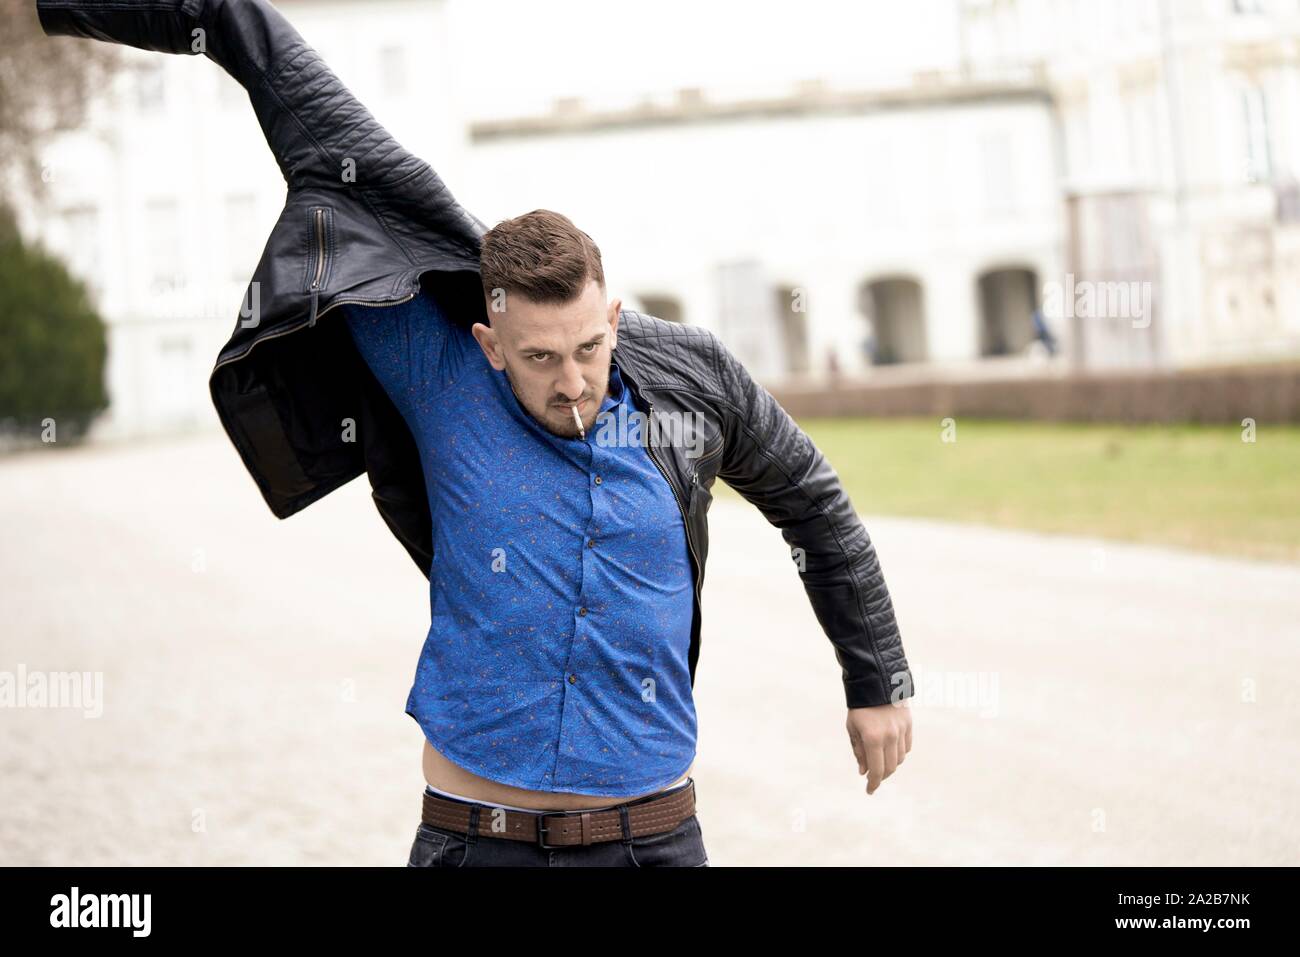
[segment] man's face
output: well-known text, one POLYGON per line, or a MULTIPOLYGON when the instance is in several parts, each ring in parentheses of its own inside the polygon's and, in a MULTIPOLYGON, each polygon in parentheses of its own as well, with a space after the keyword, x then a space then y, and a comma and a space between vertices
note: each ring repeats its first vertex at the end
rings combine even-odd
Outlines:
POLYGON ((591 433, 602 402, 608 390, 611 353, 615 346, 620 300, 605 301, 605 292, 593 279, 577 299, 561 305, 533 303, 519 294, 507 293, 500 300, 486 299, 491 326, 476 322, 471 330, 492 367, 504 372, 521 406, 542 426, 555 435, 572 439, 580 435, 571 407, 577 403, 584 430, 591 433))

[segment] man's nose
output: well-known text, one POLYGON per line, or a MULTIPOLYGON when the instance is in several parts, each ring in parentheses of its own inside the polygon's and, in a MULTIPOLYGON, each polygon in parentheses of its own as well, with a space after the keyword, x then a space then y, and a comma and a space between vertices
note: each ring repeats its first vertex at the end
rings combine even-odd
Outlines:
POLYGON ((586 384, 579 364, 574 360, 570 359, 562 369, 562 375, 557 385, 557 393, 564 398, 576 402, 581 398, 585 390, 586 384))

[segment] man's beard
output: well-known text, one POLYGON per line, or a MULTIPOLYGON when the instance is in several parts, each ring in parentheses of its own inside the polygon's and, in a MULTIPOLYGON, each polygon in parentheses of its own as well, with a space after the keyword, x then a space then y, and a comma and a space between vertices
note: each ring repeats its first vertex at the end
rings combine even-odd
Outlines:
MULTIPOLYGON (((572 406, 565 407, 565 426, 555 426, 552 422, 541 419, 531 411, 516 387, 508 367, 503 370, 509 385, 520 407, 540 426, 551 434, 564 438, 579 438, 580 434, 577 424, 573 417, 572 406)), ((609 388, 608 379, 601 393, 602 398, 609 388)), ((584 413, 584 429, 590 433, 591 427, 587 426, 584 413)), ((558 406, 547 406, 558 410, 558 406)))

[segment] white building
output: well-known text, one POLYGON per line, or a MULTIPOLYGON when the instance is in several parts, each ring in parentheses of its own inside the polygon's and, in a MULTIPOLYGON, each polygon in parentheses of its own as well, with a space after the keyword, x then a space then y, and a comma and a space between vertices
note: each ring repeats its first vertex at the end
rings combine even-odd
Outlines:
POLYGON ((960 41, 950 68, 914 74, 902 87, 852 92, 811 83, 783 98, 713 104, 703 90, 682 90, 676 103, 650 100, 621 111, 588 111, 579 100, 558 101, 553 115, 474 125, 475 185, 492 184, 500 216, 541 205, 567 211, 613 253, 626 285, 654 311, 715 327, 761 372, 771 377, 834 366, 849 371, 915 375, 1004 373, 1034 368, 1035 309, 1076 367, 1176 366, 1300 354, 1300 3, 1295 0, 953 0, 960 41))
POLYGON ((1148 326, 1094 315, 1076 318, 1071 324, 1079 358, 1091 365, 1152 362, 1179 366, 1300 353, 1300 17, 1300 0, 963 0, 964 69, 971 75, 1027 67, 1045 76, 1063 134, 1068 269, 1083 279, 1151 282, 1155 318, 1148 326))
MULTIPOLYGON (((602 247, 611 294, 659 316, 709 326, 762 378, 823 377, 829 369, 877 377, 986 374, 1087 365, 1179 365, 1300 353, 1300 0, 950 0, 958 53, 936 28, 936 49, 916 52, 927 68, 888 85, 853 89, 812 81, 748 101, 692 88, 595 109, 569 98, 545 115, 472 122, 457 108, 451 43, 447 0, 281 0, 285 14, 402 144, 432 163, 467 208, 489 223, 542 206, 565 212, 602 247), (1034 356, 1036 309, 1064 349, 1054 361, 1034 356), (1140 317, 1115 307, 1130 283, 1150 297, 1140 317), (1076 301, 1073 292, 1091 285, 1113 293, 1076 301)), ((241 89, 208 60, 128 51, 132 62, 83 129, 49 151, 52 209, 28 211, 25 224, 89 281, 110 327, 110 433, 129 434, 214 422, 206 381, 216 354, 233 327, 248 279, 283 202, 285 188, 241 89)))
MULTIPOLYGON (((123 47, 127 66, 89 111, 87 127, 54 143, 43 158, 51 192, 46 208, 24 210, 24 231, 39 238, 87 281, 108 328, 110 410, 95 427, 99 436, 120 436, 217 425, 207 386, 217 353, 235 327, 248 282, 285 200, 285 185, 243 89, 214 63, 200 56, 164 55, 123 47)), ((448 40, 443 0, 281 0, 277 5, 326 61, 403 145, 419 156, 438 158, 437 168, 454 183, 464 156, 464 121, 453 111, 450 59, 438 50, 448 40)))
POLYGON ((674 103, 642 103, 620 111, 585 112, 570 102, 551 117, 474 124, 473 191, 486 196, 491 182, 493 206, 478 213, 490 220, 541 206, 563 211, 600 243, 611 287, 659 316, 710 326, 762 378, 825 372, 833 361, 845 373, 869 367, 868 339, 881 363, 946 362, 961 364, 984 353, 1019 351, 1029 340, 1036 278, 1061 272, 1063 217, 1050 102, 1031 81, 965 82, 957 77, 930 76, 907 88, 840 92, 810 83, 787 96, 717 104, 696 91, 683 91, 674 103))

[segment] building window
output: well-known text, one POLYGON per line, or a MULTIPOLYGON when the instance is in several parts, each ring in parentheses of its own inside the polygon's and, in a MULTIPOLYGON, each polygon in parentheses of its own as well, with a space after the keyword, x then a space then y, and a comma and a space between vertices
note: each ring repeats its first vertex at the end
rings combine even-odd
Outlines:
POLYGON ((663 295, 643 295, 638 297, 642 305, 641 311, 669 322, 678 323, 683 322, 683 308, 681 302, 674 297, 663 295))
POLYGON ((182 335, 164 335, 158 342, 158 361, 154 366, 149 384, 151 399, 151 413, 160 422, 170 426, 191 425, 196 419, 195 413, 201 392, 196 387, 196 381, 201 382, 201 377, 194 376, 192 344, 188 336, 182 335))
POLYGON ((94 297, 102 294, 102 267, 98 212, 94 207, 83 205, 65 209, 61 215, 64 235, 61 247, 70 272, 85 283, 94 297))
POLYGON ((1017 206, 1015 190, 1014 154, 1009 133, 1002 131, 983 133, 980 138, 980 153, 982 164, 985 211, 992 216, 1004 215, 1014 212, 1017 206))
POLYGON ((1267 181, 1271 176, 1271 158, 1270 151, 1267 100, 1263 90, 1258 87, 1249 87, 1243 91, 1242 101, 1246 152, 1246 175, 1249 182, 1267 181))
POLYGON ((182 240, 177 202, 171 199, 159 199, 147 202, 145 215, 147 234, 148 263, 151 270, 150 281, 152 292, 161 293, 171 292, 180 282, 183 262, 182 251, 182 240))
POLYGON ((220 70, 215 72, 217 77, 218 102, 221 109, 229 111, 247 107, 249 103, 247 91, 240 83, 228 74, 220 70))
POLYGON ((247 282, 255 269, 260 252, 256 227, 256 198, 250 194, 238 194, 227 197, 225 202, 226 222, 225 236, 226 242, 226 262, 230 279, 235 282, 247 282))
POLYGON ((135 68, 135 88, 137 104, 142 111, 158 111, 163 108, 165 101, 165 84, 162 64, 156 57, 138 64, 135 68))
POLYGON ((380 75, 382 91, 386 96, 400 96, 406 93, 408 84, 406 53, 403 47, 389 46, 380 49, 380 75))

